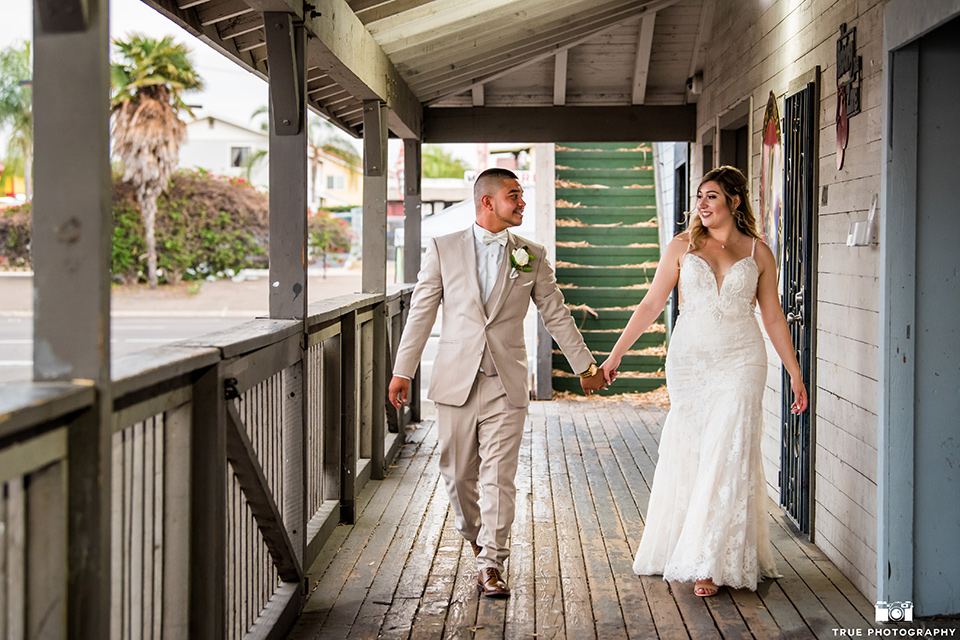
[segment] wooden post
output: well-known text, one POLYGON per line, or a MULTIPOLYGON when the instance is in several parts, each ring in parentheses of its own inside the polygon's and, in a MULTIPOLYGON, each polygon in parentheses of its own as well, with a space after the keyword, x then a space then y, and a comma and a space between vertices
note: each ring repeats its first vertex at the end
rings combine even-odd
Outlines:
MULTIPOLYGON (((386 205, 387 183, 386 161, 387 142, 386 109, 384 104, 377 100, 368 100, 363 102, 364 122, 363 138, 364 144, 363 244, 363 265, 362 284, 364 293, 386 294, 386 205)), ((372 351, 380 357, 374 357, 372 393, 373 399, 371 470, 372 479, 383 478, 385 423, 385 411, 381 400, 386 394, 386 370, 381 354, 385 354, 386 340, 386 304, 382 302, 374 310, 372 351)))
POLYGON ((410 139, 404 139, 404 282, 411 283, 416 281, 420 269, 422 204, 421 191, 422 161, 421 144, 418 140, 410 139))
POLYGON ((110 272, 112 225, 109 150, 109 45, 107 0, 90 0, 82 4, 36 0, 34 6, 34 65, 33 96, 35 172, 32 241, 34 272, 34 381, 86 379, 92 382, 97 392, 95 404, 70 426, 68 444, 66 518, 66 621, 68 638, 108 638, 111 584, 110 559, 111 416, 110 369, 110 272))
MULTIPOLYGON (((341 500, 342 421, 344 417, 341 405, 346 394, 343 388, 344 375, 341 370, 345 365, 341 358, 343 336, 339 334, 324 341, 322 345, 323 393, 323 494, 323 500, 341 500)), ((346 328, 346 323, 342 323, 342 330, 346 328)))
MULTIPOLYGON (((422 236, 421 232, 422 210, 421 182, 422 172, 422 146, 419 140, 404 139, 404 281, 408 283, 416 282, 421 264, 421 256, 422 236)), ((418 423, 421 418, 421 371, 419 365, 411 384, 409 395, 410 419, 418 423)), ((404 299, 403 324, 405 323, 409 303, 409 299, 404 299)), ((395 339, 399 342, 399 335, 395 339)))
MULTIPOLYGON (((270 317, 276 319, 289 318, 305 321, 308 314, 308 286, 307 263, 308 248, 306 61, 306 31, 303 25, 294 25, 294 15, 287 13, 264 12, 264 20, 270 76, 270 317)), ((306 550, 306 520, 307 516, 306 485, 308 412, 305 405, 308 389, 307 359, 303 358, 283 372, 284 505, 280 505, 287 532, 298 561, 302 564, 306 550)))
POLYGON ((338 355, 340 371, 340 387, 339 478, 340 519, 342 523, 353 524, 355 519, 355 511, 357 456, 357 398, 358 394, 357 377, 358 358, 356 349, 358 328, 356 311, 352 311, 341 318, 340 348, 338 355))
POLYGON ((303 26, 294 26, 291 14, 266 12, 264 18, 270 75, 270 253, 270 318, 303 319, 307 316, 307 155, 305 42, 306 38, 303 26))
POLYGON ((387 394, 387 368, 386 363, 387 345, 386 332, 388 317, 388 311, 386 302, 382 301, 374 308, 373 325, 373 365, 371 390, 372 400, 371 449, 371 478, 376 480, 383 479, 385 471, 386 412, 385 401, 387 394))
POLYGON ((386 294, 386 223, 387 177, 386 165, 387 157, 387 134, 385 105, 377 100, 368 100, 363 102, 363 145, 364 159, 362 251, 363 262, 362 279, 362 289, 364 293, 386 294))
POLYGON ((226 481, 227 468, 226 451, 226 401, 224 383, 221 367, 217 365, 206 372, 194 383, 190 451, 190 476, 191 480, 190 525, 189 637, 218 639, 226 637, 226 481))

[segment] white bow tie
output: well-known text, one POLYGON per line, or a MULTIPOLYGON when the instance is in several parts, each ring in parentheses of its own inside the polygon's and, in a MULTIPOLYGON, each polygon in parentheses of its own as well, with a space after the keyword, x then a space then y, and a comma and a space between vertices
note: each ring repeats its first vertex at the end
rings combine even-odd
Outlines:
POLYGON ((482 238, 482 243, 486 245, 495 242, 499 243, 501 246, 505 246, 507 242, 507 232, 506 230, 496 233, 492 233, 485 229, 482 238))

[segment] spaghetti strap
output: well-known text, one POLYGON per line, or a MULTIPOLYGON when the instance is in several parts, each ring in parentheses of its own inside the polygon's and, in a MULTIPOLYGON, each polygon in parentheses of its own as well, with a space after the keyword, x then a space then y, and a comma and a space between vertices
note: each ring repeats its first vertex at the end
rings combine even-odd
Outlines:
POLYGON ((754 257, 757 240, 758 239, 754 238, 751 252, 751 257, 754 257))

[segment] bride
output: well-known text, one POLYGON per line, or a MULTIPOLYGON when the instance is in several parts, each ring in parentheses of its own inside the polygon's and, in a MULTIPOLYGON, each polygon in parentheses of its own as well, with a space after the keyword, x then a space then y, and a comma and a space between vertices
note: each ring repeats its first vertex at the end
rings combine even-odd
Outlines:
POLYGON ((621 358, 662 311, 672 289, 680 283, 680 314, 673 332, 666 362, 666 380, 672 407, 664 425, 645 526, 633 568, 640 575, 662 575, 666 581, 695 581, 694 594, 703 597, 716 595, 719 585, 755 590, 761 577, 777 577, 764 506, 766 495, 760 448, 763 423, 761 404, 767 372, 766 350, 753 309, 758 305, 768 337, 790 375, 794 401, 790 409, 797 414, 807 408, 807 395, 787 324, 778 299, 776 262, 772 253, 759 237, 744 175, 734 167, 722 166, 707 173, 698 187, 696 211, 691 213, 687 230, 674 238, 665 250, 648 293, 636 309, 606 361, 601 366, 609 384, 616 378, 621 358))

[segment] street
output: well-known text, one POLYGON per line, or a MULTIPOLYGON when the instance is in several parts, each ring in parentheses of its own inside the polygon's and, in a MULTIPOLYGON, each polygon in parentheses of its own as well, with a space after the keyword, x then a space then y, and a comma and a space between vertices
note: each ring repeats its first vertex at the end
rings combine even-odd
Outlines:
MULTIPOLYGON (((194 337, 235 326, 244 322, 246 318, 232 317, 113 317, 111 325, 111 346, 113 358, 126 355, 170 342, 194 337)), ((30 380, 32 373, 32 343, 33 321, 32 317, 0 317, 0 382, 21 381, 30 380)))

